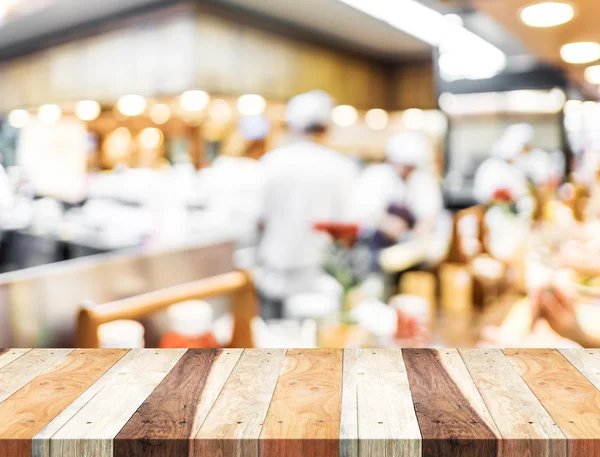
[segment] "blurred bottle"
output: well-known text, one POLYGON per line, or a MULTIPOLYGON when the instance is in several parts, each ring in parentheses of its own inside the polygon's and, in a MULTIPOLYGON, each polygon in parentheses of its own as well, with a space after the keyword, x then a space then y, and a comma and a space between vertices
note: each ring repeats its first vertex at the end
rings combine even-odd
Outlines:
POLYGON ((196 300, 191 300, 171 306, 167 311, 167 315, 170 325, 171 330, 162 337, 159 343, 159 348, 218 348, 220 345, 213 331, 213 311, 211 305, 207 302, 196 300))

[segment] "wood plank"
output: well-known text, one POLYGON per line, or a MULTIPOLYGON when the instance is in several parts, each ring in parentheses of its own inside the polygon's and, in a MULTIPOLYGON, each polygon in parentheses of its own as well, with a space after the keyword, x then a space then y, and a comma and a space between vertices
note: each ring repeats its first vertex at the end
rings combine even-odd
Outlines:
POLYGON ((27 348, 23 349, 10 349, 6 348, 4 349, 0 349, 0 369, 11 363, 32 349, 27 348))
POLYGON ((302 456, 337 457, 339 453, 339 440, 341 413, 342 373, 343 350, 338 349, 318 349, 306 350, 288 350, 284 361, 282 371, 278 380, 270 407, 261 432, 259 446, 261 457, 291 457, 302 456))
POLYGON ((113 457, 113 439, 144 401, 164 378, 183 355, 186 350, 164 350, 146 349, 144 350, 131 350, 100 379, 101 387, 92 398, 75 413, 72 417, 50 440, 50 457, 113 457))
POLYGON ((500 435, 459 353, 454 349, 437 350, 433 349, 406 349, 402 351, 406 366, 410 387, 422 436, 423 457, 489 457, 501 455, 498 442, 500 435))
POLYGON ((421 457, 421 437, 401 351, 392 349, 363 349, 359 351, 357 368, 358 372, 357 388, 359 453, 361 457, 395 456, 421 457))
POLYGON ((258 440, 286 354, 286 349, 261 350, 257 349, 246 349, 193 442, 191 455, 197 457, 216 456, 239 457, 258 457, 258 440))
POLYGON ((569 457, 600 457, 600 391, 593 386, 590 381, 556 350, 542 349, 532 349, 526 350, 512 349, 503 351, 519 372, 532 391, 569 440, 567 448, 569 457))
POLYGON ((358 447, 358 410, 357 387, 358 370, 357 370, 359 351, 354 349, 345 349, 343 359, 343 371, 341 419, 340 434, 340 457, 358 457, 359 450, 358 447))
POLYGON ((170 372, 139 408, 115 438, 114 445, 114 457, 177 457, 190 455, 190 441, 197 433, 225 383, 242 354, 242 349, 216 349, 200 350, 194 349, 187 351, 170 372))
POLYGON ((1 403, 27 384, 66 357, 73 349, 55 349, 51 350, 43 349, 34 349, 27 352, 17 359, 0 370, 0 403, 1 403))
POLYGON ((578 349, 572 348, 570 349, 559 349, 559 351, 570 363, 586 377, 596 388, 600 390, 600 349, 578 349))
POLYGON ((500 349, 467 349, 459 351, 502 436, 502 457, 520 457, 525 456, 548 457, 566 457, 566 440, 559 428, 500 349))
POLYGON ((119 349, 111 350, 76 350, 70 353, 57 364, 43 374, 38 377, 0 404, 0 415, 3 419, 0 423, 0 457, 30 457, 32 453, 32 438, 69 405, 123 356, 128 351, 119 349))

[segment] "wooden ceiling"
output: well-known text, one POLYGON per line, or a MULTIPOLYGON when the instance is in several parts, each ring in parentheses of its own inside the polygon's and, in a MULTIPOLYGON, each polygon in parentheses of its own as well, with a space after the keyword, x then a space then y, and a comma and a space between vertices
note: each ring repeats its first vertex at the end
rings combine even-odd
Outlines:
POLYGON ((569 65, 564 63, 560 56, 560 50, 563 44, 579 41, 594 41, 600 43, 600 0, 568 0, 576 9, 575 18, 569 23, 550 28, 534 28, 526 26, 520 19, 520 9, 535 3, 539 3, 543 0, 471 0, 472 7, 491 16, 499 22, 509 31, 516 35, 534 55, 546 62, 554 64, 566 69, 571 79, 581 86, 586 93, 592 92, 596 98, 599 94, 597 88, 586 83, 583 74, 588 66, 600 63, 600 62, 582 65, 569 65))

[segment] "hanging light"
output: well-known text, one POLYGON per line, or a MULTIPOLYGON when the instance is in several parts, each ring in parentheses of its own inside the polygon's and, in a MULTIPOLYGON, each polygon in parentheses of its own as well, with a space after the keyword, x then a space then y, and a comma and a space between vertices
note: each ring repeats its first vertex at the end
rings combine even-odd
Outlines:
POLYGON ((160 103, 162 104, 157 104, 152 107, 150 112, 150 116, 152 121, 157 124, 164 124, 170 119, 171 113, 171 109, 168 105, 160 103))
POLYGON ((568 3, 551 1, 534 4, 526 7, 521 10, 520 17, 523 23, 531 27, 542 28, 552 27, 564 24, 572 20, 575 15, 575 11, 572 5, 568 3))
POLYGON ((204 110, 208 105, 210 100, 210 96, 207 92, 199 90, 190 90, 192 91, 187 91, 181 94, 180 99, 180 105, 183 110, 191 112, 198 112, 204 110))
POLYGON ((143 96, 131 94, 123 96, 118 100, 117 104, 117 108, 120 113, 126 116, 137 116, 142 114, 145 110, 147 105, 147 101, 143 96))
POLYGON ((26 126, 30 119, 30 115, 28 111, 23 109, 16 109, 9 112, 8 117, 8 124, 14 128, 22 128, 26 126))
POLYGON ((366 113, 365 118, 366 123, 371 129, 376 130, 382 130, 386 128, 388 124, 389 120, 389 115, 385 110, 381 109, 371 109, 366 113))
POLYGON ((347 127, 355 124, 358 118, 358 113, 356 109, 352 106, 348 105, 340 105, 335 107, 332 113, 332 119, 335 124, 342 127, 347 127))
POLYGON ((43 123, 50 124, 54 124, 58 122, 61 118, 62 114, 62 110, 58 105, 52 104, 41 105, 38 111, 38 117, 43 123))
POLYGON ((420 109, 412 108, 405 111, 402 117, 402 121, 406 128, 417 130, 423 129, 425 125, 425 113, 420 109))
POLYGON ((158 148, 163 142, 163 136, 162 131, 158 129, 153 127, 149 127, 142 130, 138 136, 138 140, 142 147, 146 149, 151 149, 158 148))
POLYGON ((91 121, 97 119, 101 111, 101 108, 98 102, 91 100, 83 100, 78 102, 75 106, 75 113, 78 118, 84 121, 91 121))
POLYGON ((600 44, 593 42, 577 42, 571 43, 562 46, 560 53, 563 60, 568 63, 575 64, 582 64, 592 62, 600 59, 600 44))
POLYGON ((253 116, 262 114, 266 108, 266 100, 262 96, 255 94, 245 94, 238 98, 237 104, 237 108, 240 113, 244 116, 253 116))
POLYGON ((225 123, 231 120, 232 116, 232 109, 230 105, 224 100, 214 100, 211 105, 209 111, 209 117, 213 120, 219 122, 225 123))

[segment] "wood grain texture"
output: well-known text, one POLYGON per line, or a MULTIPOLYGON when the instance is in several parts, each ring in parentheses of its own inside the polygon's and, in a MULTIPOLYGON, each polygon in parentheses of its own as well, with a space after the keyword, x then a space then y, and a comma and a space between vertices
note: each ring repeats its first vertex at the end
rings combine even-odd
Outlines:
POLYGON ((578 370, 598 389, 600 390, 600 349, 559 349, 558 351, 578 370))
POLYGON ((146 349, 148 350, 131 350, 100 379, 101 387, 92 398, 75 413, 68 421, 50 440, 50 457, 113 457, 113 439, 144 401, 164 378, 183 355, 186 350, 171 350, 163 351, 146 349))
POLYGON ((39 349, 33 349, 15 360, 11 363, 0 369, 0 402, 2 402, 40 375, 66 357, 73 349, 55 349, 51 350, 39 349))
POLYGON ((590 381, 556 350, 540 349, 521 350, 512 349, 503 351, 519 372, 534 394, 569 440, 567 448, 569 457, 600 457, 600 391, 593 386, 590 381))
POLYGON ((475 349, 467 349, 459 351, 502 436, 502 457, 566 457, 566 440, 559 428, 500 349, 479 350, 475 349))
POLYGON ((391 349, 363 349, 359 351, 357 367, 357 385, 359 456, 364 457, 391 457, 395 456, 414 457, 421 457, 421 436, 414 408, 405 367, 400 351, 391 349))
POLYGON ((242 350, 228 350, 214 349, 202 350, 192 349, 187 351, 170 372, 139 408, 115 438, 114 445, 114 457, 177 457, 190 455, 190 440, 195 436, 226 381, 242 354, 242 350))
POLYGON ((402 352, 406 366, 412 396, 422 436, 423 457, 491 457, 500 455, 499 433, 458 352, 452 349, 437 350, 433 349, 404 349, 402 352))
POLYGON ((6 349, 0 349, 0 369, 11 363, 32 349, 10 349, 4 348, 6 349))
POLYGON ((340 438, 340 457, 358 457, 359 453, 358 444, 358 400, 357 395, 358 359, 360 351, 352 349, 345 349, 343 361, 343 385, 341 415, 340 438))
POLYGON ((191 455, 196 457, 215 456, 240 457, 258 457, 259 450, 258 441, 260 434, 286 354, 286 349, 259 350, 255 349, 246 349, 193 442, 191 455))
POLYGON ((0 457, 30 457, 32 453, 32 438, 59 414, 124 355, 128 351, 119 349, 94 351, 75 350, 46 372, 38 377, 0 404, 0 415, 3 419, 0 423, 0 457))
POLYGON ((333 457, 339 455, 339 442, 343 364, 343 351, 338 349, 314 349, 312 350, 289 350, 285 358, 282 369, 261 434, 259 446, 261 457, 285 457, 308 456, 333 457))

